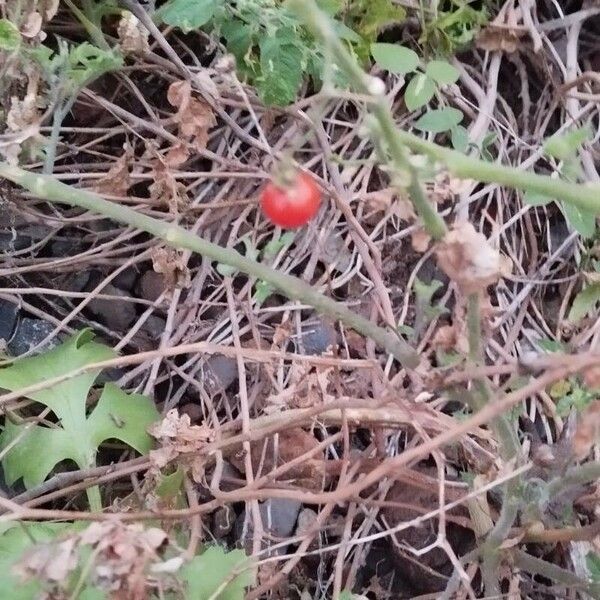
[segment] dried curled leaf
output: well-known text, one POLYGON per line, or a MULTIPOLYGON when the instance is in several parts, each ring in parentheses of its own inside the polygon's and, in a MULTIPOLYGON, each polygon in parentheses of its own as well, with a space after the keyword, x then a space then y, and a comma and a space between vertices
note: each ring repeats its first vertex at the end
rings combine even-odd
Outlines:
POLYGON ((517 51, 521 44, 521 39, 525 33, 523 30, 515 30, 491 24, 479 32, 476 39, 476 44, 480 49, 492 52, 497 51, 505 52, 510 54, 517 51))
POLYGON ((208 140, 208 131, 217 123, 214 114, 210 106, 206 103, 192 96, 192 90, 190 82, 186 81, 179 81, 171 84, 167 93, 167 99, 172 106, 177 108, 177 112, 174 118, 178 125, 180 137, 189 142, 198 150, 205 150, 208 140))
POLYGON ((159 247, 152 250, 151 255, 154 271, 163 275, 166 288, 172 289, 176 287, 183 288, 189 287, 191 279, 189 269, 181 253, 171 248, 159 247))
POLYGON ((157 450, 151 451, 149 456, 154 468, 159 470, 171 462, 177 460, 184 463, 187 467, 191 468, 192 476, 195 481, 201 481, 204 471, 205 457, 201 454, 200 450, 214 439, 214 431, 205 425, 192 425, 188 414, 179 415, 177 409, 170 410, 164 419, 158 423, 150 427, 148 431, 151 436, 158 440, 161 447, 157 450))
POLYGON ((491 246, 483 234, 476 232, 473 226, 469 223, 461 223, 448 232, 444 238, 438 245, 436 253, 439 266, 450 278, 458 284, 464 294, 469 294, 484 291, 486 287, 497 282, 504 275, 510 272, 509 262, 499 252, 491 246))
POLYGON ((142 25, 137 17, 128 11, 124 11, 118 25, 117 31, 119 40, 119 46, 124 54, 145 55, 149 53, 149 45, 148 41, 149 33, 147 29, 142 25))

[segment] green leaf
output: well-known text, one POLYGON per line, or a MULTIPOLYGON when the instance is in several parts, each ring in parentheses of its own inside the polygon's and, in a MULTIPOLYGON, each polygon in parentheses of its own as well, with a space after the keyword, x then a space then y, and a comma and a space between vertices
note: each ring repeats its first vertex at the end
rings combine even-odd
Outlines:
POLYGON ((268 242, 265 246, 263 250, 263 256, 266 258, 272 258, 278 254, 280 250, 288 246, 293 242, 295 235, 294 231, 286 231, 281 237, 272 240, 268 242))
POLYGON ((170 0, 158 11, 158 15, 165 24, 178 27, 185 33, 199 28, 209 22, 213 17, 220 3, 219 0, 170 0))
POLYGON ((526 190, 523 195, 523 202, 528 205, 533 206, 544 206, 555 200, 553 198, 535 191, 530 190, 526 190))
POLYGON ((77 88, 83 87, 93 80, 108 72, 119 69, 123 64, 123 58, 117 51, 101 49, 87 42, 85 42, 70 48, 68 56, 68 64, 67 75, 77 88))
POLYGON ((287 105, 295 100, 302 81, 304 56, 302 49, 292 40, 292 36, 277 36, 265 36, 260 43, 260 57, 261 75, 257 78, 256 83, 260 97, 268 105, 287 105))
MULTIPOLYGON (((7 449, 17 437, 20 441, 8 450, 2 461, 7 482, 11 484, 22 477, 26 489, 42 483, 57 463, 70 459, 81 468, 89 468, 94 466, 98 446, 107 439, 119 439, 142 453, 149 452, 151 439, 146 432, 147 426, 158 419, 159 415, 151 399, 138 394, 127 394, 113 384, 106 384, 95 408, 89 416, 85 413, 89 391, 100 370, 92 370, 45 389, 31 393, 26 396, 49 407, 57 418, 57 426, 51 428, 38 425, 17 425, 8 420, 0 438, 0 448, 7 449)), ((90 331, 84 331, 56 348, 40 355, 17 361, 0 370, 0 387, 12 391, 64 375, 69 372, 116 356, 110 348, 90 340, 90 331)))
POLYGON ((589 552, 586 556, 586 565, 589 572, 591 578, 593 582, 600 583, 600 556, 594 552, 589 552))
POLYGON ((562 160, 566 160, 573 157, 582 144, 590 138, 591 134, 589 127, 578 128, 563 134, 557 134, 548 139, 544 144, 544 150, 546 154, 562 160))
POLYGON ((253 38, 255 33, 255 28, 238 19, 233 18, 221 24, 220 31, 221 35, 225 38, 226 42, 227 50, 234 55, 239 63, 246 61, 246 57, 253 44, 253 38))
POLYGON ((259 280, 255 286, 254 300, 260 305, 270 296, 271 296, 276 289, 268 282, 263 280, 259 280))
POLYGON ((541 338, 543 339, 538 340, 536 344, 538 348, 545 352, 549 353, 564 352, 566 349, 565 345, 559 341, 545 338, 541 338))
POLYGON ((187 586, 186 600, 209 600, 209 598, 216 600, 243 600, 245 588, 254 584, 255 577, 254 568, 248 569, 249 559, 242 550, 234 550, 226 553, 221 547, 211 546, 200 555, 195 557, 181 569, 181 575, 187 586), (215 594, 229 578, 233 578, 216 596, 215 594), (239 573, 235 578, 234 576, 239 569, 239 573))
POLYGON ((393 73, 404 74, 415 71, 419 63, 419 57, 415 51, 400 45, 388 43, 375 43, 371 45, 371 53, 375 61, 380 67, 393 73))
POLYGON ((348 13, 346 21, 350 23, 353 29, 363 36, 368 41, 375 41, 379 32, 386 28, 395 24, 402 23, 406 17, 406 11, 391 0, 353 0, 349 5, 348 13))
POLYGON ((426 75, 437 83, 441 85, 453 84, 458 80, 460 73, 455 67, 446 61, 439 60, 435 60, 428 63, 425 71, 426 75))
POLYGON ((567 202, 558 202, 559 206, 568 224, 584 238, 592 238, 596 232, 596 216, 594 212, 587 211, 567 202))
POLYGON ((446 107, 439 109, 429 110, 418 119, 414 125, 415 128, 424 131, 435 133, 440 133, 451 129, 459 124, 463 118, 463 113, 459 110, 452 107, 446 107))
POLYGON ((595 308, 600 299, 600 283, 595 283, 588 286, 578 293, 575 298, 568 317, 569 321, 576 323, 582 319, 595 308))
POLYGON ((451 142, 454 149, 462 153, 466 153, 468 149, 470 141, 468 130, 464 127, 460 125, 451 128, 451 142))
POLYGON ((6 19, 0 19, 0 50, 5 50, 12 51, 18 49, 21 43, 21 35, 17 27, 13 23, 6 19))
POLYGON ((419 73, 412 78, 406 89, 404 98, 407 107, 411 112, 425 105, 430 101, 434 94, 436 89, 435 83, 425 75, 419 73))

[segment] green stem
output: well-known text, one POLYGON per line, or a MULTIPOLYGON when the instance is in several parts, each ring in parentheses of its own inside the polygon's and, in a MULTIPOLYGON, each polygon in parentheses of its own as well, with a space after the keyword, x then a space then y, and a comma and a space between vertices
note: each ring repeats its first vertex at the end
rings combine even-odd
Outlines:
POLYGON ((102 504, 100 490, 99 486, 93 486, 86 489, 86 493, 91 511, 94 512, 98 512, 98 513, 102 511, 102 504))
MULTIPOLYGON (((464 179, 471 179, 484 183, 494 183, 511 188, 535 192, 570 203, 582 209, 600 214, 600 184, 595 183, 577 184, 503 165, 484 161, 438 145, 395 127, 391 113, 383 98, 372 94, 369 87, 369 76, 365 74, 337 37, 326 15, 321 12, 313 0, 289 0, 288 4, 301 18, 314 35, 322 40, 331 50, 340 68, 351 82, 355 90, 371 102, 373 111, 379 122, 389 147, 387 124, 392 123, 392 129, 397 145, 425 155, 445 166, 451 174, 464 179)), ((417 209, 420 211, 424 208, 418 206, 419 199, 412 197, 417 209)), ((429 215, 420 212, 425 224, 429 215)))
POLYGON ((374 323, 350 310, 346 306, 327 297, 297 278, 274 270, 262 264, 243 256, 234 250, 212 243, 176 225, 143 215, 128 207, 117 203, 109 202, 92 192, 77 189, 62 183, 50 176, 34 174, 14 166, 0 162, 0 176, 5 178, 25 188, 37 196, 49 201, 81 207, 117 221, 147 232, 163 240, 172 247, 189 249, 208 258, 233 267, 240 271, 271 284, 289 298, 311 305, 318 311, 342 322, 347 326, 370 338, 401 362, 406 368, 415 368, 419 362, 418 356, 411 347, 396 334, 379 327, 374 323))
POLYGON ((599 598, 599 587, 597 583, 591 582, 581 578, 567 570, 538 558, 532 556, 521 550, 514 549, 511 553, 514 564, 521 569, 530 573, 539 575, 548 579, 556 581, 569 588, 577 587, 586 592, 594 598, 599 598))

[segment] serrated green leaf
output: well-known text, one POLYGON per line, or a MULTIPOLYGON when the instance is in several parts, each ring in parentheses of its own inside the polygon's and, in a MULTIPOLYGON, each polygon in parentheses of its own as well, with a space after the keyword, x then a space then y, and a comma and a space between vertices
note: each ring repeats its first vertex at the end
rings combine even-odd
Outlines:
POLYGON ((533 206, 543 206, 548 204, 554 201, 554 199, 544 194, 530 190, 526 190, 523 195, 523 202, 528 205, 533 206))
POLYGON ((573 157, 582 144, 590 138, 591 134, 589 127, 584 127, 575 129, 563 134, 558 134, 551 137, 545 142, 543 147, 546 154, 562 160, 566 160, 573 157))
POLYGON ((248 568, 249 560, 243 551, 235 550, 228 552, 217 546, 211 546, 200 555, 195 557, 181 569, 181 575, 186 584, 187 589, 186 600, 243 600, 245 588, 254 584, 255 577, 254 567, 248 568), (216 595, 215 594, 229 577, 233 577, 230 583, 216 595), (239 569, 239 573, 235 578, 234 576, 239 569))
POLYGON ((380 67, 393 73, 404 74, 415 71, 419 64, 419 57, 415 51, 400 45, 388 43, 375 43, 371 45, 371 53, 375 61, 380 67))
POLYGON ((568 224, 584 238, 592 238, 596 232, 596 215, 592 212, 584 210, 568 202, 559 202, 559 206, 568 224))
POLYGON ((78 88, 83 87, 91 81, 99 77, 105 73, 119 69, 123 64, 123 57, 115 50, 107 50, 99 48, 87 42, 71 47, 68 54, 68 69, 67 74, 72 83, 78 88))
POLYGON ((179 27, 182 31, 186 33, 199 28, 209 22, 213 17, 218 7, 222 3, 218 0, 170 0, 158 11, 158 15, 164 23, 172 26, 179 27))
POLYGON ((458 125, 451 129, 451 142, 454 149, 465 154, 468 149, 470 141, 468 130, 464 126, 458 125))
POLYGON ((238 63, 246 61, 246 56, 253 44, 253 40, 255 33, 255 28, 238 19, 232 18, 221 24, 220 32, 226 41, 227 50, 235 56, 238 63))
POLYGON ((434 95, 436 88, 435 83, 429 78, 426 75, 419 73, 412 78, 407 87, 405 93, 404 98, 407 108, 411 111, 417 110, 428 103, 434 95))
POLYGON ((13 51, 19 48, 21 41, 21 35, 17 27, 7 19, 0 19, 0 50, 4 50, 13 51))
POLYGON ((429 110, 424 114, 415 122, 414 127, 419 130, 434 133, 439 133, 447 131, 457 126, 463 120, 463 113, 459 110, 452 107, 446 107, 439 109, 429 110))
MULTIPOLYGON (((7 420, 5 428, 0 437, 0 448, 7 449, 17 437, 20 441, 11 447, 4 456, 3 463, 6 479, 10 484, 22 477, 26 489, 41 484, 57 463, 68 459, 74 461, 81 469, 94 466, 98 445, 108 439, 119 439, 142 453, 150 450, 151 440, 145 428, 159 417, 153 402, 148 398, 138 394, 128 395, 113 384, 106 384, 96 407, 88 418, 85 411, 89 391, 100 370, 82 374, 50 387, 27 395, 31 399, 47 406, 52 410, 58 421, 55 428, 17 424, 7 420)), ((12 391, 55 378, 93 363, 114 357, 115 353, 109 347, 90 341, 89 332, 86 331, 71 338, 63 344, 43 354, 17 361, 0 371, 0 387, 12 391)))
POLYGON ((576 323, 582 319, 595 308, 600 299, 600 283, 596 283, 588 286, 578 293, 574 300, 568 317, 569 321, 576 323))
POLYGON ((261 74, 257 79, 256 83, 260 97, 268 105, 277 105, 282 106, 290 103, 295 100, 302 82, 304 57, 303 50, 295 43, 290 41, 290 36, 266 36, 259 42, 261 74))
POLYGON ((446 61, 440 60, 434 60, 428 63, 425 71, 426 75, 440 85, 446 85, 455 83, 458 79, 460 74, 458 70, 452 65, 446 61))
POLYGON ((406 11, 391 0, 353 0, 348 11, 347 19, 351 24, 353 29, 363 36, 368 41, 374 41, 381 30, 392 25, 402 23, 406 17, 406 11))

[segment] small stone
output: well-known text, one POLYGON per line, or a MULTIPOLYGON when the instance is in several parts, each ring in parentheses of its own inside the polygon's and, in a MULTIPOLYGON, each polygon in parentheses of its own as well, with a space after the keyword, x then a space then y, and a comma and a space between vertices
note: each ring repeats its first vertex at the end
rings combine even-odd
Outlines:
POLYGON ((303 536, 307 534, 313 527, 317 521, 318 515, 313 509, 309 508, 303 508, 298 515, 297 522, 294 536, 303 536))
POLYGON ((10 339, 14 329, 17 320, 18 306, 11 302, 0 299, 0 339, 5 341, 7 344, 10 339))
POLYGON ((217 539, 222 538, 230 532, 234 525, 236 516, 234 510, 230 505, 225 505, 218 508, 213 515, 213 533, 217 539))
MULTIPOLYGON (((135 305, 131 302, 114 299, 94 298, 88 305, 89 310, 108 327, 115 330, 124 331, 133 322, 136 317, 136 312, 135 305)), ((131 297, 128 293, 108 283, 100 292, 100 294, 129 298, 131 297)))
MULTIPOLYGON (((25 317, 20 320, 8 346, 10 353, 14 356, 19 356, 27 352, 41 342, 52 333, 55 328, 53 324, 45 320, 25 317)), ((57 337, 53 337, 34 353, 38 354, 53 348, 59 344, 57 337)))
MULTIPOLYGON (((263 545, 268 548, 271 544, 276 544, 291 536, 294 530, 302 504, 300 501, 281 498, 270 498, 259 505, 263 527, 266 533, 275 538, 273 542, 263 539, 263 545)), ((251 516, 246 517, 246 510, 244 509, 236 521, 235 526, 236 536, 244 546, 250 548, 253 532, 252 520, 251 516)), ((274 550, 274 554, 285 554, 288 546, 282 546, 274 550)))
POLYGON ((75 273, 66 280, 65 285, 67 291, 76 292, 83 292, 89 282, 90 278, 90 271, 81 271, 75 273))
POLYGON ((132 292, 134 288, 135 283, 138 276, 138 271, 134 266, 130 266, 116 276, 112 281, 113 285, 118 288, 125 291, 132 292))
POLYGON ((197 377, 201 380, 209 394, 214 394, 220 391, 224 391, 233 383, 237 380, 238 376, 237 363, 234 358, 222 355, 212 355, 206 362, 197 377))
POLYGON ((190 423, 198 423, 202 419, 203 415, 201 406, 197 403, 187 403, 180 408, 180 414, 187 414, 190 418, 190 423))
POLYGON ((141 330, 148 334, 152 339, 157 340, 162 334, 166 326, 166 320, 156 315, 150 315, 146 321, 142 324, 141 330))
POLYGON ((337 344, 337 331, 332 325, 322 320, 318 320, 317 322, 311 325, 307 325, 303 328, 301 342, 304 349, 304 353, 310 355, 319 355, 326 351, 328 348, 337 344))
POLYGON ((154 303, 166 289, 166 282, 163 274, 151 270, 147 270, 141 277, 138 284, 140 296, 144 299, 154 303))

